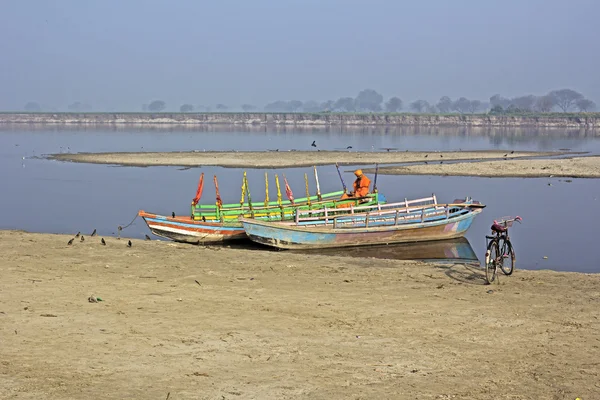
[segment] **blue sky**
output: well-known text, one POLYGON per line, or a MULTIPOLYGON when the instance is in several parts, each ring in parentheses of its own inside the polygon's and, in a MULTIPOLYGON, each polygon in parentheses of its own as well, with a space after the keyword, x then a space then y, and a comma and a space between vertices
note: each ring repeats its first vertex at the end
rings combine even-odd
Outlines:
POLYGON ((162 98, 170 109, 178 109, 182 103, 213 105, 220 103, 235 107, 247 102, 261 106, 274 100, 324 100, 356 95, 362 89, 371 87, 387 97, 398 96, 406 102, 422 98, 435 103, 442 95, 486 100, 496 92, 508 97, 529 94, 543 94, 553 89, 571 87, 600 104, 600 56, 598 52, 600 1, 594 0, 452 0, 406 1, 361 0, 198 1, 118 0, 91 1, 72 0, 7 0, 0 3, 0 110, 20 110, 27 101, 37 101, 47 108, 63 110, 74 101, 88 102, 97 110, 139 110, 141 104, 162 98))

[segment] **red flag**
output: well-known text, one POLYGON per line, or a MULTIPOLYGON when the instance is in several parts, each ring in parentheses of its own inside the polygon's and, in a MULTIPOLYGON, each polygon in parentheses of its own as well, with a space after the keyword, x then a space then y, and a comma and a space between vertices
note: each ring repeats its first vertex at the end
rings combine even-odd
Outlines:
POLYGON ((284 175, 284 178, 286 194, 291 203, 294 204, 294 198, 293 193, 289 185, 287 180, 284 175))
POLYGON ((203 187, 203 183, 204 173, 202 173, 200 178, 197 190, 196 195, 192 203, 194 206, 200 201, 202 195, 203 187))
POLYGON ((222 200, 220 196, 218 185, 218 183, 216 175, 214 175, 214 181, 216 192, 216 202, 219 207, 223 206, 222 205, 222 200))

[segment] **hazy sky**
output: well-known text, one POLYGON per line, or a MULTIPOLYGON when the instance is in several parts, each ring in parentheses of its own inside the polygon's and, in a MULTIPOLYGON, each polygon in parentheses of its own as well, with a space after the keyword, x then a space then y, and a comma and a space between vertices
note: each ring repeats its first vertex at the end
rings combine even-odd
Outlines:
POLYGON ((222 103, 234 107, 246 102, 261 106, 275 100, 324 100, 347 96, 353 97, 363 88, 375 89, 387 98, 396 95, 406 101, 421 99, 435 102, 442 96, 487 99, 496 92, 508 97, 526 94, 543 94, 552 89, 569 87, 600 103, 600 0, 300 0, 242 1, 214 0, 0 0, 0 110, 20 110, 28 100, 64 110, 70 102, 83 101, 97 109, 140 110, 141 104, 162 98, 172 110, 184 103, 211 105, 222 103))

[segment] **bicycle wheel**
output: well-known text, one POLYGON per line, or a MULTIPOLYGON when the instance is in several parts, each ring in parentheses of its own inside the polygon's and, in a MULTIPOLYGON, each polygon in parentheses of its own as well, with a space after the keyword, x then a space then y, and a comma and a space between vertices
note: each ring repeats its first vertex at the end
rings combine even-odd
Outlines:
POLYGON ((485 270, 486 280, 489 285, 495 280, 496 276, 496 270, 499 258, 500 258, 500 253, 498 243, 496 240, 492 240, 489 244, 487 250, 485 263, 486 261, 485 270))
POLYGON ((500 247, 501 251, 500 255, 502 260, 499 266, 500 266, 502 270, 505 275, 510 275, 513 273, 515 262, 515 254, 511 242, 507 239, 502 239, 500 247))

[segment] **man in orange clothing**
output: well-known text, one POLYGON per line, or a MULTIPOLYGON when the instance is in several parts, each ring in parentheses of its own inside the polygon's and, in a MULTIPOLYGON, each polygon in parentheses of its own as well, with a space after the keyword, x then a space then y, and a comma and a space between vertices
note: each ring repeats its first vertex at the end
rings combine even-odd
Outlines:
POLYGON ((362 170, 358 169, 354 173, 357 178, 353 184, 353 191, 350 193, 345 193, 342 197, 342 199, 351 198, 358 198, 367 196, 369 193, 370 179, 363 174, 362 170))

